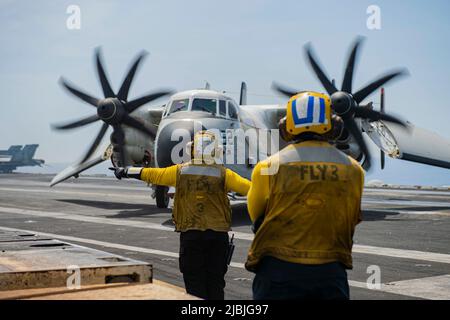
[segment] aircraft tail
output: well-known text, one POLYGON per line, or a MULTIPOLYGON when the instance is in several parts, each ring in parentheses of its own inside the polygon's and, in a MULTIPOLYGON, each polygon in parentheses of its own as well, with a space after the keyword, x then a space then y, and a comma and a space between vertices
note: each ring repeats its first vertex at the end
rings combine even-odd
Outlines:
POLYGON ((10 150, 11 160, 13 162, 26 162, 32 160, 39 145, 37 144, 33 144, 29 145, 25 145, 22 149, 21 146, 14 146, 10 147, 9 152, 10 150), (14 148, 13 150, 13 147, 20 147, 18 148, 14 148))
POLYGON ((12 155, 16 153, 22 149, 22 145, 13 145, 8 148, 7 153, 10 155, 12 155))
POLYGON ((246 105, 247 103, 247 86, 245 82, 242 82, 241 85, 240 95, 240 99, 239 104, 242 105, 246 105))
POLYGON ((34 156, 39 145, 37 144, 33 144, 29 145, 25 145, 23 149, 22 149, 24 160, 29 160, 33 159, 34 156))

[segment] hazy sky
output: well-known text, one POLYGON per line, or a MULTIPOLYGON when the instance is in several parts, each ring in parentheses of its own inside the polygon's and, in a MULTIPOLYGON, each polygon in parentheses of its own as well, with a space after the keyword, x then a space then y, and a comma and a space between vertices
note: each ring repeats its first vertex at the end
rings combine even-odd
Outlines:
MULTIPOLYGON (((73 162, 80 157, 97 133, 100 123, 94 124, 79 130, 62 133, 51 131, 50 123, 62 122, 95 113, 94 109, 66 94, 56 82, 61 75, 97 97, 102 96, 92 60, 94 47, 102 46, 108 75, 114 89, 118 88, 130 61, 142 48, 151 53, 135 79, 129 97, 135 97, 160 87, 182 90, 202 87, 206 79, 214 89, 237 92, 241 81, 247 81, 250 103, 284 103, 270 89, 271 81, 276 80, 300 89, 323 90, 304 62, 302 45, 311 40, 329 75, 341 83, 344 59, 350 44, 357 35, 367 36, 354 82, 356 89, 391 68, 403 66, 409 69, 411 76, 387 86, 387 110, 402 115, 415 124, 430 129, 450 139, 450 18, 450 2, 446 0, 422 1, 418 0, 374 1, 355 0, 333 1, 233 1, 79 1, 0 1, 0 84, 2 99, 0 117, 0 149, 13 144, 40 143, 37 155, 49 162, 73 162), (381 30, 367 30, 367 7, 374 4, 381 8, 381 30), (67 30, 67 7, 73 4, 81 8, 81 30, 67 30)), ((450 184, 450 171, 392 160, 387 162, 388 169, 381 175, 376 169, 369 177, 402 182, 432 184, 450 184)))

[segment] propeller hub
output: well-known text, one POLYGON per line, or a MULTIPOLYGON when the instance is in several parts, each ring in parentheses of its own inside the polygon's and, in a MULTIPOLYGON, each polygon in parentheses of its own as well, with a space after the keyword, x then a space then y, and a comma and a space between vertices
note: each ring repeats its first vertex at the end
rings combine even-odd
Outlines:
POLYGON ((331 106, 333 110, 334 110, 336 114, 342 117, 343 116, 349 115, 352 108, 352 107, 356 106, 356 104, 353 98, 349 93, 343 91, 339 91, 334 93, 331 95, 331 106))
POLYGON ((119 99, 115 98, 107 98, 100 101, 97 108, 97 113, 100 119, 109 124, 116 124, 120 122, 124 113, 123 106, 119 99))
POLYGON ((56 129, 70 129, 84 126, 99 120, 104 121, 98 134, 80 163, 86 162, 96 150, 101 142, 109 126, 113 126, 113 134, 110 139, 113 145, 113 159, 116 164, 122 166, 127 164, 126 158, 125 141, 125 134, 121 125, 131 127, 149 136, 154 138, 156 133, 139 120, 129 116, 132 112, 143 105, 171 92, 168 91, 160 91, 129 101, 128 100, 128 95, 131 84, 141 62, 145 56, 147 52, 142 52, 133 63, 125 77, 118 92, 114 93, 108 80, 103 66, 100 49, 98 47, 95 54, 96 68, 105 99, 100 99, 93 97, 69 84, 62 78, 60 80, 61 85, 72 94, 87 103, 96 108, 98 113, 68 124, 55 126, 56 129))

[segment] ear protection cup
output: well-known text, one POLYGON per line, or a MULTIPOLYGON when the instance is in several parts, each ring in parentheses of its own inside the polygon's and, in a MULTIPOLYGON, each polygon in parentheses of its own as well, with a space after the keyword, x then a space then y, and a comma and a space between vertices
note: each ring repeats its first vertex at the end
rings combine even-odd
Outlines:
POLYGON ((214 155, 217 159, 218 158, 222 155, 223 155, 224 149, 223 145, 219 144, 215 149, 214 155))
POLYGON ((279 121, 278 125, 279 133, 281 137, 284 141, 288 142, 293 140, 294 136, 289 133, 288 132, 286 126, 286 116, 282 118, 279 121))
POLYGON ((336 141, 340 139, 343 135, 345 126, 343 121, 342 118, 337 115, 333 114, 331 117, 332 128, 330 131, 323 135, 325 139, 333 141, 336 141))

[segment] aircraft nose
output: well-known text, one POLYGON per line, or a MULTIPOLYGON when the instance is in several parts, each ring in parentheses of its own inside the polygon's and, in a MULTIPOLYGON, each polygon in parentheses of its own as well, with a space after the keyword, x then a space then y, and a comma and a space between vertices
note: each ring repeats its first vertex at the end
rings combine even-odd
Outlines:
POLYGON ((186 156, 185 152, 186 144, 192 140, 195 132, 206 129, 200 123, 189 120, 180 120, 178 121, 174 121, 163 126, 163 127, 159 133, 156 144, 157 149, 156 154, 156 159, 158 167, 167 167, 176 164, 182 163, 186 156))

